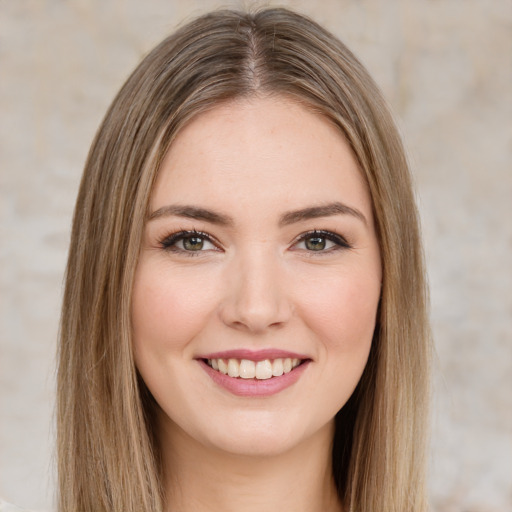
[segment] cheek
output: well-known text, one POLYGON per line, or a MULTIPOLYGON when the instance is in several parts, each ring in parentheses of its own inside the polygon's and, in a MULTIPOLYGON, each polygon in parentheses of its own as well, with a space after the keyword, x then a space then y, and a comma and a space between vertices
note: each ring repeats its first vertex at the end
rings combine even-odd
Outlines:
POLYGON ((343 272, 331 273, 330 279, 321 280, 306 292, 303 288, 301 295, 308 298, 301 302, 301 315, 309 330, 315 337, 317 351, 316 355, 321 371, 321 378, 317 379, 317 388, 311 391, 311 399, 316 404, 317 410, 327 418, 332 418, 347 402, 360 380, 367 362, 372 342, 380 294, 380 277, 370 272, 343 272))
POLYGON ((180 272, 172 272, 172 280, 165 274, 149 266, 141 265, 136 274, 134 283, 132 309, 132 325, 134 336, 134 343, 136 354, 140 355, 143 351, 150 349, 157 353, 166 354, 174 350, 183 350, 201 328, 202 323, 207 320, 211 305, 210 297, 214 295, 199 287, 199 283, 184 276, 180 276, 180 272))
POLYGON ((309 325, 310 329, 318 335, 324 350, 328 353, 329 357, 342 356, 346 358, 353 356, 357 359, 366 358, 370 347, 375 326, 376 316, 380 295, 380 280, 375 276, 360 274, 354 272, 330 277, 328 282, 309 290, 307 294, 302 295, 308 298, 302 302, 303 317, 309 325))

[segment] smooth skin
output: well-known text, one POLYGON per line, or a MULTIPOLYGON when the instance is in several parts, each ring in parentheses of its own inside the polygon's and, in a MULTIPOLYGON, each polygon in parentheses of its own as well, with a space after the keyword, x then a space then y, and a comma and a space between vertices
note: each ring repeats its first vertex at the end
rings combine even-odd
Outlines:
POLYGON ((161 167, 150 201, 150 210, 134 284, 132 316, 136 367, 159 405, 157 428, 163 455, 168 510, 193 511, 262 511, 326 512, 342 510, 331 475, 331 451, 335 414, 348 400, 360 378, 368 358, 381 290, 381 264, 369 193, 351 149, 340 132, 331 122, 289 98, 272 96, 230 101, 196 117, 178 134, 161 167), (270 397, 238 397, 215 383, 196 358, 203 354, 236 349, 260 350, 273 348, 306 354, 310 362, 296 383, 270 397))

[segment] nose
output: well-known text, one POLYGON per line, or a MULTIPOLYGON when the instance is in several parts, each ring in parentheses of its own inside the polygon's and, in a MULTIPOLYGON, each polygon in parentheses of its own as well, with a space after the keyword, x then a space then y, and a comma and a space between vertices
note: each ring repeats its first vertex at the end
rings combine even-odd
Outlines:
POLYGON ((220 315, 223 322, 231 328, 257 334, 263 333, 270 329, 282 327, 288 322, 292 315, 293 310, 289 295, 290 290, 287 284, 285 274, 276 257, 263 250, 237 259, 227 272, 225 295, 221 306, 220 315))

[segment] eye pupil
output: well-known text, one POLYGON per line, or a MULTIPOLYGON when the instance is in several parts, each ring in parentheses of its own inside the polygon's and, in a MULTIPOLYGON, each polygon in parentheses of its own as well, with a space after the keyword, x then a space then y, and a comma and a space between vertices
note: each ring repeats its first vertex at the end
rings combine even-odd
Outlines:
POLYGON ((326 245, 326 240, 324 237, 314 236, 306 239, 305 242, 306 247, 308 250, 317 251, 325 249, 326 245))
POLYGON ((183 240, 183 248, 189 251, 194 251, 201 250, 203 247, 204 243, 204 239, 200 237, 194 236, 193 237, 185 238, 183 240))

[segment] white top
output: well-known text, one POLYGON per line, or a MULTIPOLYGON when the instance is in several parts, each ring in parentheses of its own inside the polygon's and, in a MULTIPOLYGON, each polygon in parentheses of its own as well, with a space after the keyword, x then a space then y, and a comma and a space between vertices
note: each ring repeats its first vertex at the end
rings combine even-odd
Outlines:
POLYGON ((16 506, 8 503, 3 500, 0 497, 0 512, 31 512, 26 509, 23 509, 16 506))

